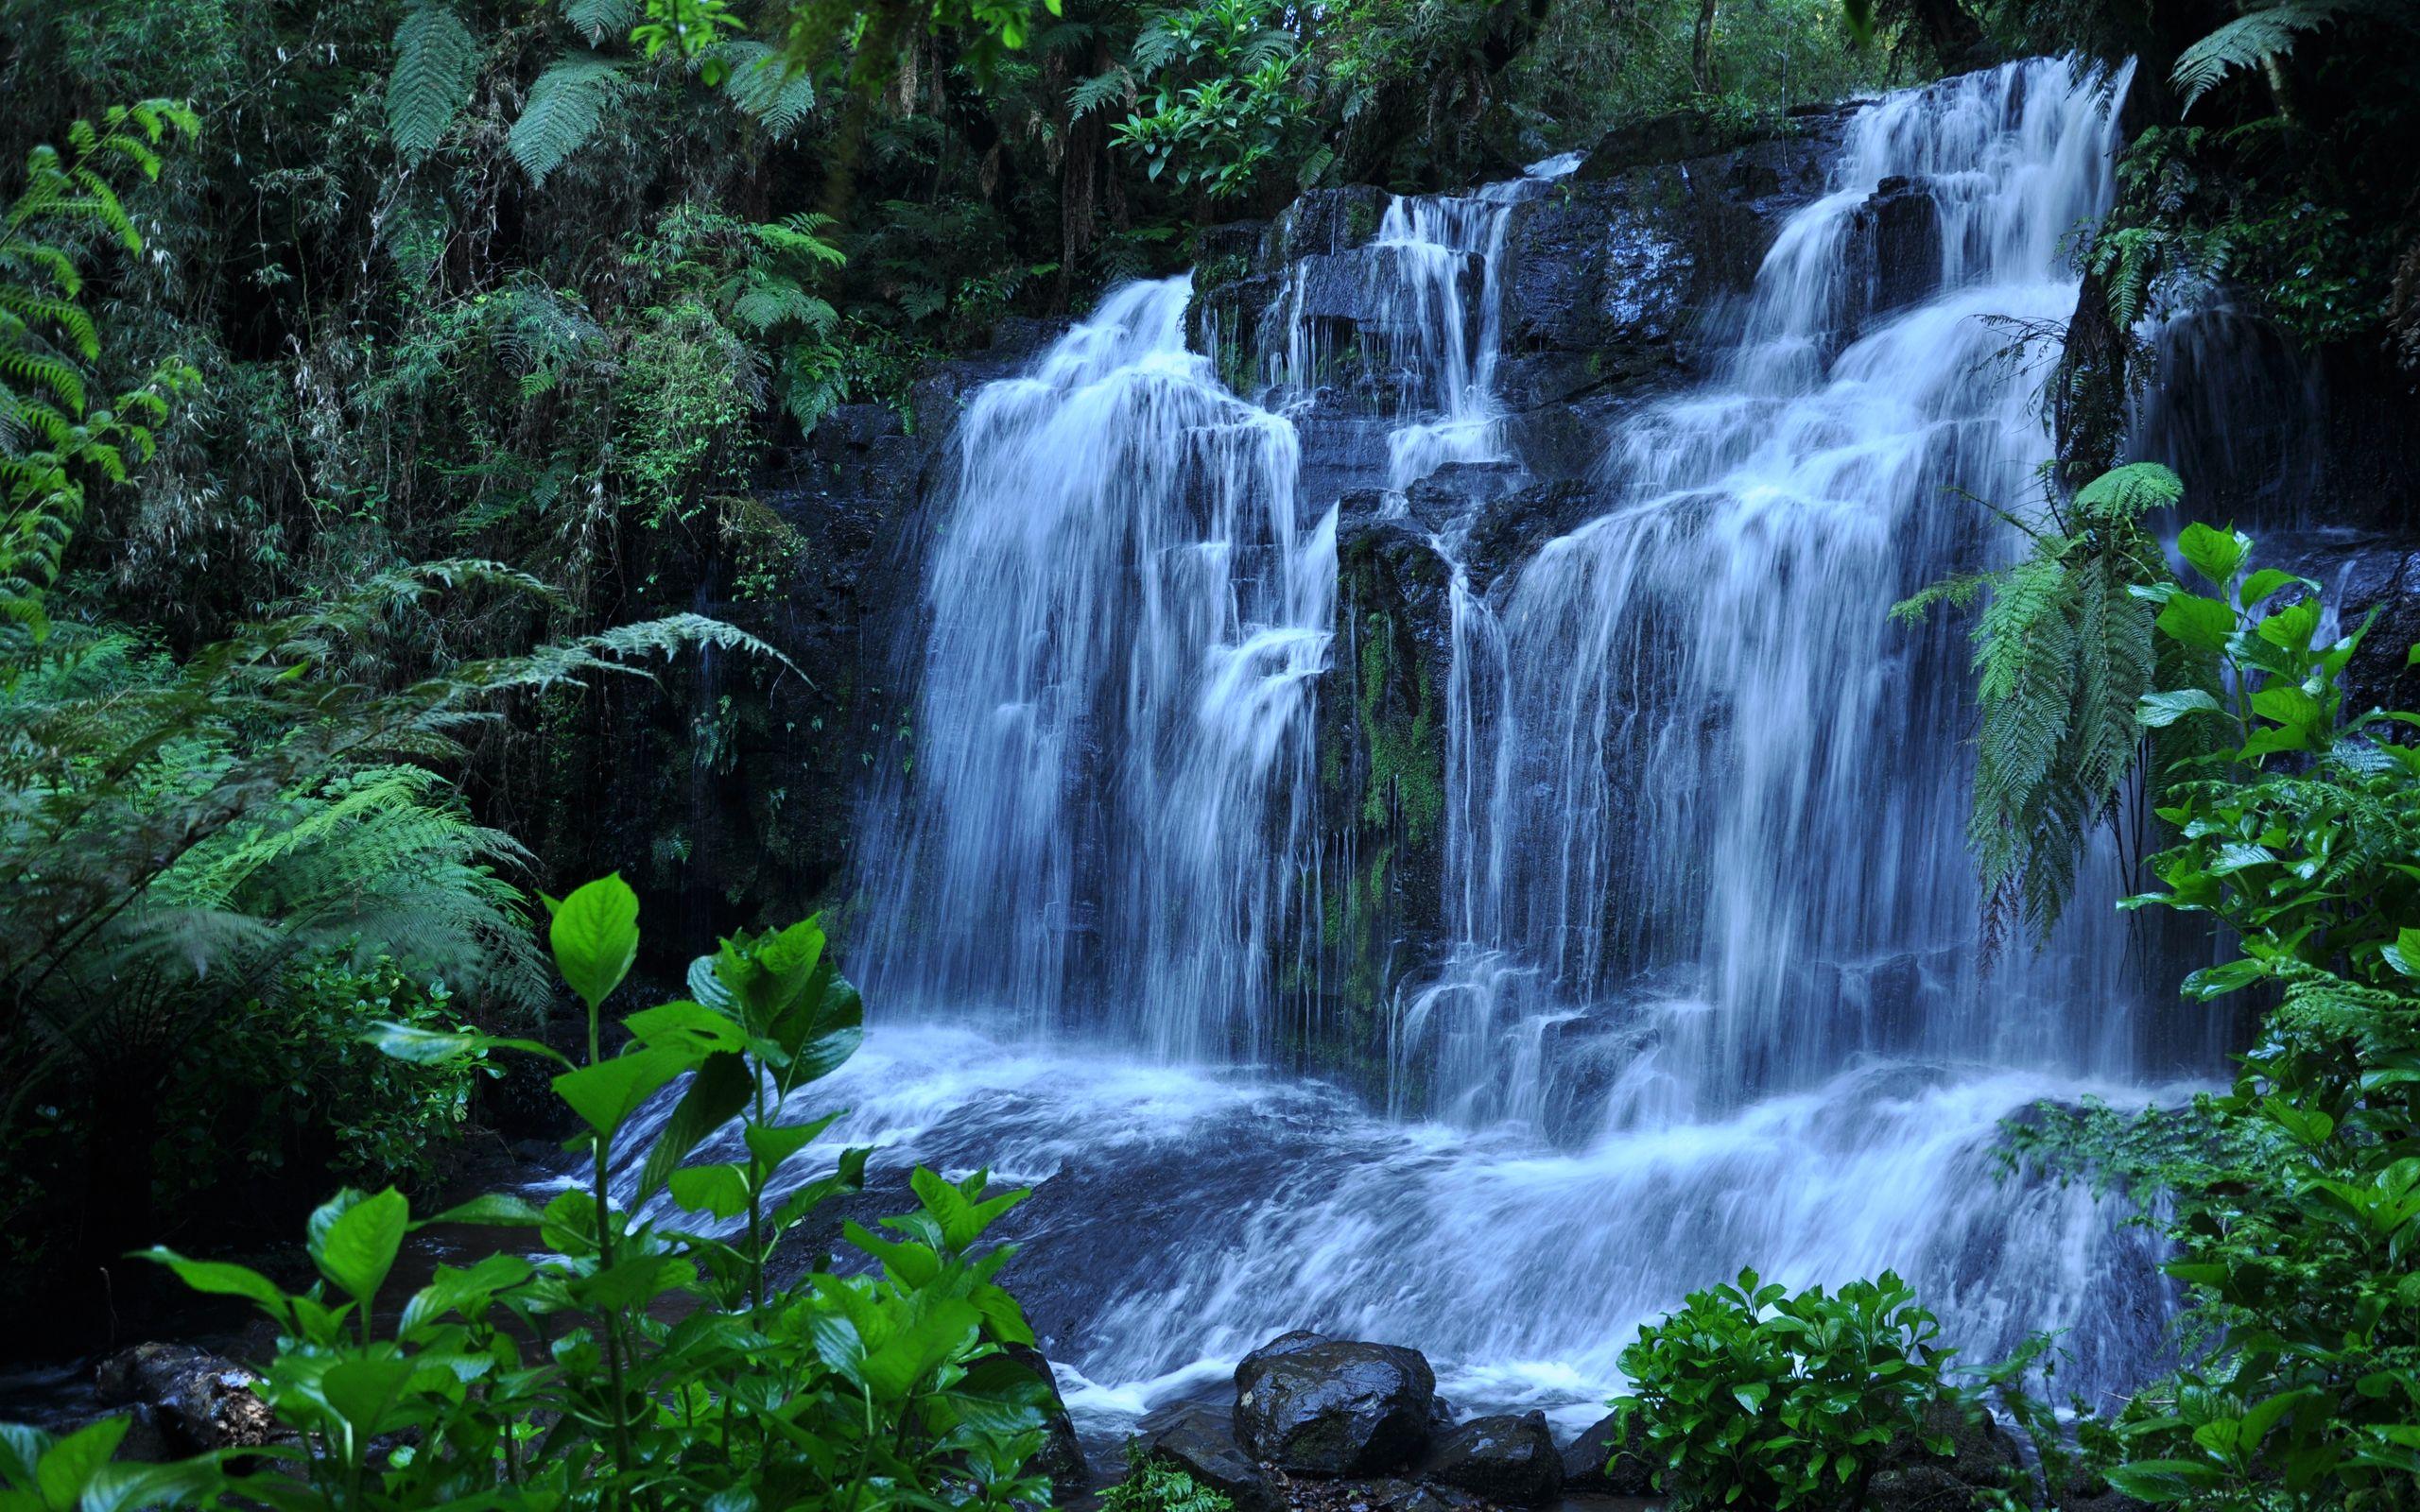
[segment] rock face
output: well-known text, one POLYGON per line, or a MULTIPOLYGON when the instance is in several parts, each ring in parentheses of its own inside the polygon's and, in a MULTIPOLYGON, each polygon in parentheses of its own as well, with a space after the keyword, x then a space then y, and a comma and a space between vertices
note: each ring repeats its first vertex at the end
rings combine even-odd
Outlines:
POLYGON ((1919 303, 1938 293, 1943 266, 1943 227, 1938 203, 1927 186, 1906 176, 1882 180, 1875 194, 1855 212, 1850 228, 1850 258, 1866 275, 1863 308, 1856 313, 1866 319, 1887 316, 1919 303))
POLYGON ((1435 1383, 1432 1369, 1418 1350, 1395 1346, 1336 1341, 1288 1343, 1286 1349, 1257 1350, 1237 1368, 1235 1417, 1236 1438, 1247 1455, 1288 1471, 1333 1476, 1383 1473, 1409 1463, 1426 1446, 1435 1383))
POLYGON ((278 1435, 275 1420, 254 1389, 259 1377, 230 1360, 189 1346, 147 1342, 104 1359, 95 1373, 95 1395, 105 1406, 132 1406, 147 1413, 172 1452, 182 1454, 264 1446, 278 1435))
POLYGON ((1564 1487, 1564 1467, 1542 1412, 1524 1415, 1477 1418, 1448 1431, 1432 1445, 1421 1470, 1425 1479, 1476 1494, 1495 1505, 1540 1505, 1555 1500, 1564 1487))
POLYGON ((1562 1452, 1563 1484, 1565 1493, 1642 1497, 1653 1494, 1652 1467, 1636 1452, 1643 1448, 1643 1435, 1634 1431, 1626 1438, 1618 1433, 1617 1419, 1611 1414, 1585 1431, 1562 1452))
POLYGON ((1951 1403, 1936 1402, 1924 1416, 1925 1432, 1947 1439, 1951 1452, 1939 1455, 1913 1437, 1886 1444, 1867 1486, 1867 1504, 1875 1512, 1956 1512, 1983 1503, 1987 1494, 2006 1488, 2023 1462, 2014 1439, 1987 1414, 1971 1417, 1951 1403))

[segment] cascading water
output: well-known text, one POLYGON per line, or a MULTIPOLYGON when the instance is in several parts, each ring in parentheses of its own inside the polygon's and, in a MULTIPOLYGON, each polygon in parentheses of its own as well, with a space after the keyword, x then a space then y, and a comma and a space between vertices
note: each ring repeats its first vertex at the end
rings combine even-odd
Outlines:
MULTIPOLYGON (((2165 1305, 2146 1239, 2085 1190, 1998 1178, 1998 1125, 2041 1099, 2151 1100, 2153 1079, 2205 1065, 2193 1043, 2159 1044, 2099 868, 2049 951, 1981 966, 1964 829, 1961 637, 1888 626, 1889 602, 1999 547, 1986 513, 1954 492, 2019 500, 2048 445, 1982 316, 2064 320, 2077 297, 2059 248, 2108 201, 2114 90, 2062 62, 2039 60, 1890 98, 1855 118, 1827 194, 1784 226, 1712 378, 1637 415, 1610 438, 1598 515, 1481 597, 1454 567, 1444 895, 1455 945, 1433 980, 1402 992, 1387 1053, 1400 1078, 1392 1120, 1331 1088, 1253 1070, 1288 1034, 1275 964, 1319 918, 1315 691, 1336 616, 1336 513, 1307 522, 1292 422, 1331 354, 1281 300, 1267 410, 1229 394, 1183 342, 1184 283, 1124 288, 1021 377, 982 389, 960 423, 956 489, 937 503, 915 770, 872 805, 865 853, 873 930, 852 959, 879 1021, 868 1050, 811 1099, 854 1109, 827 1138, 1042 1187, 1019 1213, 1015 1285, 1098 1422, 1218 1375, 1271 1333, 1299 1327, 1419 1345, 1460 1406, 1529 1403, 1591 1417, 1638 1324, 1747 1263, 1790 1284, 1902 1270, 1979 1360, 2042 1327, 2066 1328, 2076 1387, 2120 1383, 2160 1349, 2165 1305), (1942 236, 1925 289, 1892 303, 1850 244, 1877 184, 1904 176, 1933 202, 1942 236)), ((1395 201, 1373 249, 1395 280, 1370 328, 1396 396, 1368 482, 1397 490, 1441 463, 1498 457, 1496 273, 1508 205, 1541 189, 1534 179, 1469 198, 1395 201)), ((1466 519, 1435 534, 1450 559, 1466 519)))
POLYGON ((1285 863, 1308 848, 1311 680, 1324 666, 1334 584, 1334 522, 1298 519, 1296 438, 1287 421, 1229 396, 1183 339, 1187 280, 1123 287, 1024 377, 985 387, 959 423, 954 500, 935 524, 916 759, 899 824, 874 826, 867 868, 878 890, 860 971, 869 997, 906 1014, 1003 1009, 1040 1024, 1116 1022, 1156 1052, 1192 1059, 1265 1055, 1273 1028, 1273 963, 1281 932, 1300 925, 1299 868, 1285 863))

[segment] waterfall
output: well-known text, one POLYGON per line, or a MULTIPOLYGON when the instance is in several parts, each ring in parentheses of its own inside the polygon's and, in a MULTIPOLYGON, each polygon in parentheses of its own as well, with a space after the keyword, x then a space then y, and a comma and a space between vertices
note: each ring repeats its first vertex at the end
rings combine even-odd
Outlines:
POLYGON ((1305 493, 1303 425, 1331 423, 1330 380, 1351 370, 1361 479, 1392 523, 1413 487, 1446 464, 1512 468, 1497 384, 1507 218, 1571 163, 1467 195, 1393 199, 1360 256, 1302 255, 1257 328, 1262 393, 1236 396, 1185 343, 1185 281, 1125 286, 1028 369, 973 396, 932 517, 912 769, 890 775, 869 806, 861 854, 870 909, 850 958, 877 1021, 868 1048, 810 1101, 852 1109, 827 1139, 882 1146, 878 1172, 913 1160, 1033 1184, 1011 1276, 1083 1417, 1106 1424, 1209 1382, 1276 1332, 1303 1327, 1422 1347, 1460 1407, 1542 1405, 1574 1427, 1596 1417, 1638 1325, 1747 1264, 1792 1286, 1899 1269, 1979 1364, 2040 1328, 2064 1329, 2073 1389, 2122 1387, 2160 1354, 2167 1303, 2151 1240, 2093 1192, 2002 1172, 2000 1125, 2041 1101, 2152 1102, 2215 1062, 2208 1040, 2151 1011, 2163 990, 2115 919, 2110 858, 2092 857, 2060 938, 1985 962, 1965 833, 1964 627, 1889 624, 1893 600, 2014 548, 1979 500, 2021 504, 2049 446, 1998 318, 2063 322, 2078 295, 2063 249, 2109 201, 2118 79, 2041 60, 1890 96, 1854 116, 1824 194, 1789 215, 1693 386, 1634 410, 1608 434, 1589 520, 1481 588, 1461 562, 1482 496, 1423 524, 1451 582, 1442 894, 1450 946, 1392 1003, 1387 1109, 1284 1070, 1314 1026, 1288 1014, 1334 880, 1321 876, 1321 679, 1354 664, 1337 637, 1339 509, 1305 493), (1930 227, 1925 258, 1877 261, 1867 239, 1886 208, 1930 227))
POLYGON ((1158 1053, 1194 1060, 1266 1055, 1275 1029, 1273 967, 1283 932, 1304 924, 1300 858, 1310 850, 1311 679, 1324 667, 1333 610, 1334 519, 1300 520, 1297 439, 1286 420, 1235 399, 1184 342, 1189 280, 1122 287, 1024 376, 984 387, 958 425, 956 478, 935 523, 914 756, 899 817, 872 827, 866 867, 877 888, 858 970, 870 999, 904 1015, 1002 1009, 1034 1026, 1109 1023, 1158 1053))

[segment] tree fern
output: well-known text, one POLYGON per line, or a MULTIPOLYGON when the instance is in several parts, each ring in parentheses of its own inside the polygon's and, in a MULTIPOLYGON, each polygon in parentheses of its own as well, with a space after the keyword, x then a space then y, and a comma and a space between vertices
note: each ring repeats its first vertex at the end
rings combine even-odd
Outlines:
POLYGON ((727 69, 723 88, 731 99, 742 110, 762 123, 770 136, 779 141, 794 134, 811 114, 817 98, 811 74, 790 70, 785 59, 768 44, 751 40, 732 40, 717 44, 716 53, 727 69))
POLYGON ((2078 860, 2095 828, 2118 819, 2119 799, 2140 761, 2146 730, 2138 713, 2143 696, 2162 685, 2152 629, 2157 609, 2135 591, 2167 576, 2164 558, 2142 524, 2145 514, 2177 502, 2182 488, 2171 472, 2154 464, 2134 464, 2104 474, 2081 490, 2066 508, 2028 526, 2027 554, 2004 568, 1938 583, 1894 608, 1901 620, 1918 619, 1936 604, 1961 608, 1988 593, 1971 633, 1979 705, 1969 837, 1985 900, 1986 948, 1995 948, 2014 923, 2039 939, 2048 935, 2073 894, 2078 860))
POLYGON ((385 92, 385 110, 389 140, 407 159, 423 156, 435 148, 467 100, 474 81, 478 49, 473 34, 452 9, 435 0, 423 0, 406 12, 396 28, 393 41, 395 57, 385 92))
POLYGON ((637 0, 562 0, 562 12, 566 22, 581 33, 592 47, 599 45, 608 38, 626 38, 638 19, 639 8, 637 0))
POLYGON ((507 135, 507 150, 533 180, 541 181, 597 134, 605 112, 627 86, 627 78, 614 63, 596 57, 569 57, 552 63, 535 81, 524 110, 507 135))
POLYGON ((2258 67, 2291 51, 2299 35, 2326 26, 2360 7, 2346 0, 2273 0, 2270 4, 2246 11, 2184 50, 2173 66, 2170 82, 2187 110, 2233 72, 2258 67))

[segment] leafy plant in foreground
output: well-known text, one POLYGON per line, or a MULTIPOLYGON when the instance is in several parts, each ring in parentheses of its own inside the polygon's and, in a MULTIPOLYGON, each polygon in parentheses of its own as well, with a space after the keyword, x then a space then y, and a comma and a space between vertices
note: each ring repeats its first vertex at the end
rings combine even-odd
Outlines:
POLYGON ((978 1246, 985 1228, 1025 1194, 916 1171, 917 1211, 884 1221, 885 1236, 850 1222, 842 1231, 873 1268, 844 1276, 820 1262, 794 1286, 770 1287, 765 1269, 774 1244, 834 1195, 859 1188, 868 1151, 851 1150, 821 1178, 790 1186, 785 1170, 833 1119, 788 1123, 785 1098, 843 1063, 859 1040, 858 996, 834 970, 816 921, 728 941, 691 970, 692 997, 630 1015, 628 1048, 603 1055, 600 1011, 637 954, 636 898, 611 877, 556 902, 548 933, 557 965, 590 1013, 589 1053, 578 1064, 536 1044, 394 1022, 376 1032, 388 1054, 424 1064, 509 1050, 556 1058, 555 1091, 584 1125, 593 1180, 540 1208, 499 1194, 419 1220, 402 1193, 344 1191, 312 1216, 306 1246, 320 1279, 297 1294, 243 1266, 150 1251, 195 1289, 251 1299, 282 1335, 260 1392, 289 1437, 268 1446, 250 1473, 218 1457, 152 1468, 107 1464, 123 1421, 104 1422, 62 1442, 23 1428, 0 1431, 0 1498, 47 1508, 244 1503, 280 1509, 896 1506, 1000 1512, 1047 1496, 1023 1468, 1040 1444, 1045 1385, 999 1346, 1032 1342, 1015 1302, 992 1280, 1011 1251, 978 1246), (532 1230, 544 1259, 507 1249, 462 1267, 447 1265, 398 1304, 388 1281, 410 1230, 436 1222, 532 1230), (636 1186, 618 1198, 611 1174, 640 1109, 683 1075, 688 1084, 642 1146, 636 1186), (738 1117, 747 1159, 704 1166, 682 1163, 707 1136, 738 1117), (666 1191, 689 1219, 658 1218, 647 1199, 666 1191))
POLYGON ((1644 1439, 1640 1454, 1675 1507, 1826 1508, 1855 1506, 1884 1444, 1912 1438, 1938 1454, 1951 1449, 1927 1413, 1950 1397, 1940 1373, 1954 1351, 1938 1346, 1939 1324, 1895 1274, 1847 1283, 1832 1294, 1818 1285, 1795 1294, 1745 1269, 1736 1283, 1689 1294, 1681 1310, 1643 1329, 1618 1361, 1634 1390, 1616 1403, 1622 1442, 1644 1439))
POLYGON ((1182 1468, 1142 1453, 1130 1444, 1128 1452, 1129 1471, 1123 1479, 1104 1489, 1100 1498, 1101 1512, 1233 1512, 1233 1501, 1225 1493, 1201 1483, 1182 1468))

